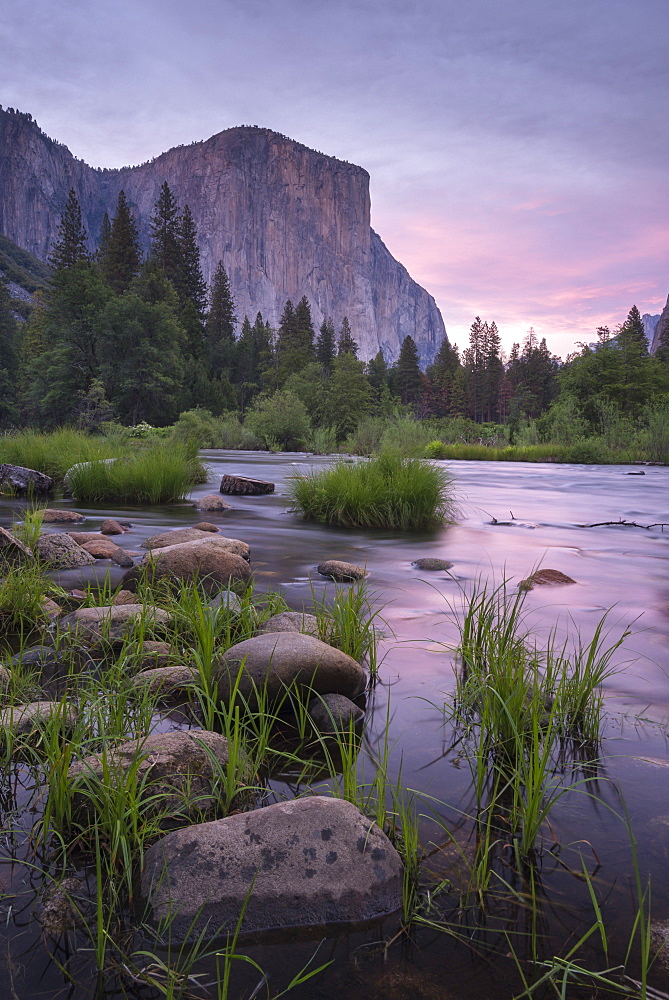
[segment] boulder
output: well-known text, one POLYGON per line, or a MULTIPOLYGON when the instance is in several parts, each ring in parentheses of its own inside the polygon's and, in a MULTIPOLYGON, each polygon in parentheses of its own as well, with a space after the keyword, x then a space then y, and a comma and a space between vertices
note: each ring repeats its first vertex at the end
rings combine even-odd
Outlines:
POLYGON ((113 554, 117 551, 119 547, 107 537, 100 537, 85 542, 81 546, 96 559, 103 559, 112 558, 113 554))
POLYGON ((530 590, 537 586, 554 586, 575 584, 577 582, 560 571, 552 569, 540 569, 534 573, 528 578, 519 583, 519 589, 524 590, 530 590))
POLYGON ((3 665, 0 665, 0 697, 4 697, 10 689, 11 683, 11 674, 9 669, 3 665))
POLYGON ((364 579, 367 575, 366 569, 357 565, 338 560, 328 560, 319 564, 317 568, 318 573, 337 582, 350 582, 364 579))
POLYGON ((38 731, 42 725, 54 716, 58 717, 64 728, 71 730, 76 723, 78 712, 75 706, 65 705, 61 702, 47 701, 37 701, 35 702, 10 706, 0 711, 0 730, 9 730, 16 736, 26 736, 38 731))
POLYGON ((50 618, 56 618, 63 614, 63 608, 48 597, 43 597, 41 600, 41 605, 45 614, 50 618))
POLYGON ((174 657, 169 643, 158 641, 143 641, 135 648, 129 649, 127 653, 134 654, 139 662, 139 670, 145 670, 154 668, 167 666, 174 657))
MULTIPOLYGON (((142 547, 151 550, 168 547, 189 542, 206 540, 210 532, 209 528, 203 529, 195 527, 166 531, 150 537, 141 543, 142 547)), ((227 539, 228 542, 235 542, 238 540, 227 539)), ((241 546, 245 543, 237 543, 241 546)))
POLYGON ((232 614, 239 615, 242 610, 242 604, 239 596, 230 590, 223 589, 212 598, 209 602, 209 607, 216 609, 222 607, 232 614))
POLYGON ((32 469, 5 463, 0 465, 0 486, 9 485, 16 493, 42 494, 50 492, 54 486, 54 481, 51 477, 32 469))
POLYGON ((136 594, 129 590, 120 590, 114 597, 111 602, 114 606, 134 604, 136 601, 136 594))
POLYGON ((193 527, 197 530, 214 533, 219 533, 219 528, 215 525, 208 522, 200 522, 193 527))
POLYGON ((240 476, 224 475, 221 480, 220 493, 228 495, 265 495, 273 493, 275 489, 275 483, 240 476))
POLYGON ((231 509, 231 505, 224 501, 220 495, 212 494, 196 499, 194 506, 199 510, 207 512, 223 511, 231 509))
MULTIPOLYGON (((217 733, 200 730, 180 731, 165 733, 155 733, 143 738, 125 741, 107 749, 106 754, 94 754, 72 764, 68 771, 68 779, 79 786, 95 788, 102 780, 106 769, 122 781, 127 780, 128 772, 133 771, 133 779, 147 801, 152 814, 163 814, 170 820, 183 821, 187 818, 216 811, 218 801, 215 792, 221 778, 221 773, 228 765, 228 746, 225 737, 217 733)), ((76 813, 91 815, 95 810, 95 795, 74 792, 73 805, 76 813)))
POLYGON ((105 535, 116 535, 125 533, 129 529, 130 525, 127 522, 123 523, 119 522, 114 519, 105 519, 100 526, 100 532, 105 535))
POLYGON ((115 551, 111 555, 111 560, 124 569, 134 566, 134 560, 132 554, 119 546, 117 546, 115 551))
POLYGON ((259 634, 286 632, 302 633, 319 638, 319 626, 318 619, 313 614, 286 611, 273 616, 265 622, 259 630, 259 634))
POLYGON ((33 561, 33 555, 31 551, 25 544, 4 528, 0 527, 0 567, 6 564, 13 566, 16 565, 23 565, 33 561))
POLYGON ((50 509, 45 509, 41 511, 43 523, 80 523, 86 520, 85 516, 75 511, 70 510, 50 509))
POLYGON ((312 636, 294 632, 275 632, 254 636, 231 647, 213 663, 212 680, 216 684, 220 700, 227 704, 231 696, 232 687, 240 670, 239 693, 247 700, 252 698, 256 690, 265 687, 270 701, 282 698, 289 684, 307 687, 318 694, 339 693, 354 697, 364 689, 366 678, 363 669, 352 657, 312 636))
POLYGON ((94 909, 85 878, 78 876, 71 876, 62 880, 48 896, 38 917, 44 932, 53 937, 58 937, 85 924, 85 916, 92 916, 94 909))
POLYGON ((137 620, 143 616, 147 624, 166 624, 172 621, 171 615, 166 611, 149 605, 129 604, 78 609, 60 618, 57 623, 58 632, 68 632, 86 640, 97 640, 101 638, 122 638, 132 630, 137 620))
POLYGON ((448 570, 454 566, 452 562, 440 558, 430 557, 425 557, 413 561, 412 565, 417 569, 423 571, 433 571, 448 570))
POLYGON ((35 554, 40 561, 53 569, 72 569, 95 564, 95 560, 93 556, 78 544, 66 533, 43 534, 38 540, 35 547, 35 554))
POLYGON ((206 582, 207 589, 213 591, 227 587, 232 583, 246 583, 252 575, 247 560, 249 552, 248 546, 242 542, 198 532, 200 537, 196 540, 153 550, 145 555, 139 567, 135 567, 124 575, 122 583, 127 587, 133 587, 144 571, 153 580, 164 578, 176 582, 184 580, 200 579, 206 582))
POLYGON ((308 711, 315 729, 324 734, 345 733, 360 723, 364 717, 364 711, 347 697, 339 694, 325 694, 311 700, 308 707, 308 711))
POLYGON ((199 671, 194 667, 180 665, 168 666, 170 665, 142 670, 132 680, 132 685, 138 690, 146 690, 153 695, 159 694, 165 700, 178 698, 192 694, 193 687, 201 686, 201 679, 199 671))
POLYGON ((342 799, 311 795, 169 833, 145 853, 140 893, 155 922, 168 920, 173 939, 185 940, 205 932, 209 938, 234 931, 246 903, 241 933, 284 932, 288 935, 296 928, 319 928, 353 926, 381 919, 399 909, 402 902, 402 864, 398 853, 378 826, 355 806, 342 799))
POLYGON ((68 531, 67 534, 78 544, 83 546, 89 542, 98 540, 103 540, 105 536, 104 536, 99 532, 86 532, 68 531))

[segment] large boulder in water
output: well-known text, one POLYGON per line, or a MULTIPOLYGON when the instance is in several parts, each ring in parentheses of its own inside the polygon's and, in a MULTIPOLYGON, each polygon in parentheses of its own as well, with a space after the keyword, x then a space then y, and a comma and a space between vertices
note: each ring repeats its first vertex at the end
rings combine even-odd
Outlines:
POLYGON ((251 573, 248 562, 249 547, 241 541, 223 538, 208 533, 198 532, 201 537, 195 540, 152 550, 143 557, 141 564, 125 574, 122 581, 124 586, 131 589, 137 585, 137 581, 144 572, 151 580, 164 579, 176 582, 201 579, 209 591, 219 590, 235 583, 245 584, 249 580, 251 573))
POLYGON ((9 485, 16 493, 29 493, 42 494, 50 492, 54 485, 54 480, 50 477, 35 470, 5 463, 0 465, 0 485, 9 485))
POLYGON ((273 632, 252 637, 229 648, 212 666, 212 679, 217 686, 219 700, 228 703, 239 673, 239 694, 249 701, 257 690, 265 689, 270 701, 280 699, 290 685, 308 688, 319 694, 338 693, 353 698, 364 689, 366 679, 364 670, 352 657, 312 636, 294 632, 273 632))
POLYGON ((141 887, 142 902, 148 904, 153 922, 168 921, 173 939, 185 940, 203 933, 210 937, 234 931, 246 904, 241 933, 288 932, 295 929, 352 926, 378 920, 398 910, 402 902, 402 862, 396 850, 376 824, 347 800, 312 795, 172 832, 153 845, 145 854, 141 887))
POLYGON ((326 560, 317 566, 318 573, 337 582, 351 582, 364 579, 367 575, 366 569, 360 566, 339 560, 326 560))
POLYGON ((208 528, 203 529, 196 527, 189 527, 165 531, 152 536, 141 543, 142 547, 151 550, 166 547, 191 541, 203 540, 209 530, 208 528))
POLYGON ((38 540, 35 546, 35 553, 38 559, 52 569, 73 569, 94 564, 95 560, 93 556, 78 544, 68 533, 60 533, 43 534, 38 540))

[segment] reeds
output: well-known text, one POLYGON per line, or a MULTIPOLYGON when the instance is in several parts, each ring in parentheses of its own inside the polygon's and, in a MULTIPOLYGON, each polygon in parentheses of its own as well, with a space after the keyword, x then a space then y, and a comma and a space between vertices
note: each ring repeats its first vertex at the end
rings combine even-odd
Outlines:
POLYGON ((405 459, 396 454, 386 453, 356 465, 337 462, 333 467, 293 477, 289 486, 290 495, 297 510, 307 519, 345 527, 367 527, 405 530, 436 527, 452 516, 453 506, 450 478, 446 472, 418 459, 405 459))
POLYGON ((151 444, 146 448, 112 461, 96 461, 80 464, 70 471, 68 478, 70 491, 79 502, 100 503, 111 501, 141 504, 158 504, 172 502, 183 498, 198 479, 199 467, 193 446, 171 442, 159 441, 151 444))

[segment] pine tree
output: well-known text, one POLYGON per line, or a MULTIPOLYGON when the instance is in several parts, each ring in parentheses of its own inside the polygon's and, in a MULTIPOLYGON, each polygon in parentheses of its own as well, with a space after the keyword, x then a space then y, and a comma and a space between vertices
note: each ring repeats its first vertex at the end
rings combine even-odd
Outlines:
POLYGON ((4 283, 0 280, 0 426, 9 426, 17 417, 16 403, 17 399, 16 386, 16 377, 18 365, 18 335, 17 324, 11 308, 10 296, 4 283))
POLYGON ((332 371, 332 364, 336 355, 335 344, 335 333, 334 326, 331 319, 325 319, 321 325, 318 338, 316 342, 316 358, 320 365, 325 378, 329 378, 332 371))
POLYGON ((155 213, 151 220, 151 239, 150 260, 177 289, 179 288, 182 263, 181 247, 179 237, 179 214, 178 203, 165 180, 160 190, 159 196, 155 204, 155 213))
POLYGON ((309 304, 306 296, 301 299, 295 309, 290 300, 286 303, 279 327, 277 345, 278 382, 281 387, 291 374, 298 372, 308 364, 316 360, 316 356, 313 341, 314 334, 309 304))
POLYGON ((106 252, 111 234, 111 223, 107 212, 105 211, 102 221, 100 231, 96 256, 98 263, 100 263, 106 252))
POLYGON ((120 190, 118 198, 116 212, 107 236, 102 235, 102 240, 98 253, 99 265, 104 278, 117 295, 127 291, 139 271, 141 264, 141 251, 137 225, 129 207, 124 191, 120 190))
POLYGON ((482 419, 482 410, 484 391, 486 342, 488 335, 487 323, 484 323, 478 315, 470 328, 470 342, 468 347, 463 353, 463 363, 466 378, 468 402, 468 412, 471 418, 478 422, 482 419))
POLYGON ((450 397, 452 384, 455 374, 461 366, 457 347, 451 345, 447 337, 444 337, 433 363, 428 368, 426 373, 430 387, 432 404, 431 413, 436 416, 447 416, 449 412, 450 397))
POLYGON ((348 318, 344 317, 339 333, 338 344, 338 354, 341 355, 347 353, 351 354, 357 359, 358 344, 354 341, 349 323, 348 318))
POLYGON ((49 262, 56 271, 64 270, 74 267, 77 263, 88 259, 87 240, 87 233, 83 226, 81 209, 74 190, 72 188, 69 193, 67 203, 59 224, 57 239, 50 249, 49 262))
POLYGON ((412 337, 409 335, 403 340, 395 370, 395 379, 402 403, 407 404, 417 404, 423 392, 423 378, 420 370, 418 350, 412 337))
MULTIPOLYGON (((205 335, 207 355, 212 375, 220 375, 223 369, 230 366, 234 349, 236 317, 234 311, 234 303, 227 274, 222 262, 219 261, 212 280, 210 294, 210 307, 205 326, 205 335)), ((251 326, 246 316, 244 324, 248 324, 248 336, 245 344, 250 342, 251 326)))
POLYGON ((499 402, 500 384, 505 370, 501 360, 501 341, 495 321, 485 326, 481 411, 486 421, 496 421, 499 416, 499 402))
POLYGON ((176 283, 177 290, 183 305, 190 300, 198 317, 203 323, 206 310, 206 286, 202 273, 199 247, 197 241, 197 231, 190 207, 186 205, 178 220, 177 236, 180 252, 180 260, 179 273, 176 283))

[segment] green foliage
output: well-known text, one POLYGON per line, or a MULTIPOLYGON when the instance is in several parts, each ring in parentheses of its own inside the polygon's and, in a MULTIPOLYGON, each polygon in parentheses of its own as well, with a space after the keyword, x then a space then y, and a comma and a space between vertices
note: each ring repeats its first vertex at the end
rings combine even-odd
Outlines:
POLYGON ((415 342, 411 336, 407 336, 403 340, 397 362, 393 370, 393 382, 403 404, 416 404, 423 393, 423 379, 420 369, 418 351, 415 342))
POLYGON ((0 464, 5 462, 31 468, 51 476, 57 480, 62 480, 65 474, 73 465, 83 462, 92 462, 108 458, 118 457, 123 452, 119 446, 98 436, 94 437, 70 427, 64 427, 52 432, 45 433, 29 430, 0 436, 0 464))
POLYGON ((122 294, 128 290, 132 282, 139 272, 142 257, 137 226, 123 190, 121 190, 118 197, 116 213, 107 233, 103 231, 98 255, 99 267, 104 278, 116 294, 122 294))
POLYGON ((201 408, 182 412, 172 431, 175 439, 183 442, 196 441, 199 447, 206 448, 247 449, 261 449, 261 442, 239 420, 236 414, 229 414, 219 417, 215 416, 208 410, 201 408))
POLYGON ((347 317, 345 316, 342 322, 337 343, 337 355, 350 354, 357 359, 358 349, 358 345, 353 337, 350 325, 347 317))
POLYGON ((69 479, 70 488, 74 497, 81 502, 100 503, 111 501, 142 504, 154 504, 167 503, 182 499, 199 477, 199 469, 194 448, 186 444, 176 444, 172 441, 159 441, 127 457, 118 458, 112 462, 97 461, 79 466, 70 472, 69 479))
POLYGON ((294 309, 291 300, 287 301, 281 318, 276 346, 278 365, 278 380, 281 387, 292 373, 298 372, 308 364, 316 360, 316 354, 314 344, 314 334, 309 303, 305 295, 294 309))
POLYGON ((371 412, 373 404, 373 392, 364 371, 364 364, 357 360, 354 352, 348 350, 338 355, 333 361, 331 368, 331 376, 325 386, 318 410, 319 422, 336 428, 337 437, 340 441, 354 431, 361 419, 371 412))
POLYGON ((329 468, 294 477, 290 485, 290 495, 296 507, 305 518, 346 527, 357 526, 402 529, 436 527, 452 514, 452 499, 450 495, 450 479, 444 470, 434 468, 419 460, 403 458, 387 453, 367 461, 351 465, 340 462, 329 468))
POLYGON ((247 415, 245 424, 254 435, 264 441, 269 448, 277 445, 285 450, 299 450, 303 448, 310 434, 311 424, 306 407, 291 391, 279 390, 273 394, 259 399, 247 415))
POLYGON ((319 334, 316 344, 316 357, 325 378, 329 378, 331 373, 332 363, 336 355, 335 342, 335 332, 333 323, 331 319, 325 319, 321 325, 319 334))
POLYGON ((236 318, 234 310, 234 302, 228 277, 222 261, 219 261, 212 280, 210 295, 210 306, 205 328, 206 353, 210 371, 213 375, 219 375, 233 366, 235 358, 235 332, 236 318))
POLYGON ((74 190, 70 189, 64 211, 59 224, 56 241, 52 245, 49 258, 49 262, 56 271, 70 269, 84 260, 88 259, 87 234, 83 226, 81 209, 74 190))

